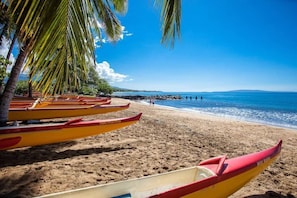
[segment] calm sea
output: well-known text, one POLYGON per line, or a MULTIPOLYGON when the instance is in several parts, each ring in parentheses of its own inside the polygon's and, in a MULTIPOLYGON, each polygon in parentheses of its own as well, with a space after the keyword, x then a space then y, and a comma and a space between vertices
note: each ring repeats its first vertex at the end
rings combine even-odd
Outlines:
POLYGON ((116 92, 112 95, 124 96, 133 95, 149 96, 164 95, 178 95, 183 98, 180 100, 156 100, 154 104, 192 111, 195 111, 227 117, 231 117, 236 119, 254 122, 288 128, 297 129, 297 92, 277 92, 255 91, 232 91, 228 92, 116 92))

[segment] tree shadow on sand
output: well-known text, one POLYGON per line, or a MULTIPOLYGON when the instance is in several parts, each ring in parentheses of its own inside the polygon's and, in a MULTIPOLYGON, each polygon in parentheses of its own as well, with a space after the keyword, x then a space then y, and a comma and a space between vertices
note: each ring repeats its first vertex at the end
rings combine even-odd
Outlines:
POLYGON ((0 151, 0 160, 1 158, 0 168, 3 168, 9 166, 24 165, 31 164, 36 162, 51 161, 85 155, 98 154, 106 152, 111 152, 126 149, 136 149, 129 144, 126 146, 124 145, 111 147, 89 148, 73 150, 57 151, 55 150, 62 147, 67 147, 76 144, 75 140, 69 142, 59 143, 55 144, 39 146, 30 147, 25 149, 8 151, 0 151))
POLYGON ((38 183, 39 179, 43 173, 44 172, 38 171, 39 172, 33 171, 28 171, 23 174, 23 175, 19 176, 12 173, 11 174, 1 178, 0 181, 0 198, 5 197, 5 198, 9 197, 11 198, 18 197, 32 197, 37 195, 35 194, 34 196, 34 193, 38 187, 38 183))
POLYGON ((273 191, 268 191, 264 194, 259 195, 255 195, 244 197, 245 198, 296 198, 295 196, 289 193, 287 195, 283 195, 275 192, 273 191))

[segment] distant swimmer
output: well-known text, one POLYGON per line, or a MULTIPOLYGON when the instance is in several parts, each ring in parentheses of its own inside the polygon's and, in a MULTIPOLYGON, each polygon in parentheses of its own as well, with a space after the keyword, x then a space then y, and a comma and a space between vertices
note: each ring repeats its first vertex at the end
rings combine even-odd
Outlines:
POLYGON ((203 98, 201 95, 200 99, 202 100, 203 98))

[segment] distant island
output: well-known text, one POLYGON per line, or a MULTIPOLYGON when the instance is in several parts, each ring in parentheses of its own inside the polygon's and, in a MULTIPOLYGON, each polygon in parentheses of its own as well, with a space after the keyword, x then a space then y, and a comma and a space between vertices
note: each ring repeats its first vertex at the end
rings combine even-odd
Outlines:
POLYGON ((136 90, 124 88, 114 87, 112 87, 114 92, 160 92, 162 91, 158 91, 152 90, 154 91, 150 90, 136 90))
POLYGON ((269 92, 271 91, 259 90, 247 90, 244 89, 240 90, 232 90, 228 92, 269 92))

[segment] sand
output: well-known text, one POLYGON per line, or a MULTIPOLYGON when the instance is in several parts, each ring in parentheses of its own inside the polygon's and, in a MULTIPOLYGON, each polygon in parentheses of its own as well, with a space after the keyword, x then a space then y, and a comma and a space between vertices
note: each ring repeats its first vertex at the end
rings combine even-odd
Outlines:
POLYGON ((122 129, 100 135, 58 144, 22 148, 6 151, 0 151, 0 197, 30 197, 95 185, 145 176, 197 165, 202 160, 224 154, 233 157, 261 150, 270 147, 275 144, 281 139, 283 140, 283 149, 280 157, 260 175, 230 197, 260 198, 269 197, 293 198, 297 196, 297 131, 288 129, 234 120, 229 118, 219 117, 150 105, 135 101, 113 98, 111 104, 122 104, 131 103, 129 109, 119 112, 83 117, 87 119, 102 119, 132 116, 142 111, 143 115, 138 123, 122 129))

